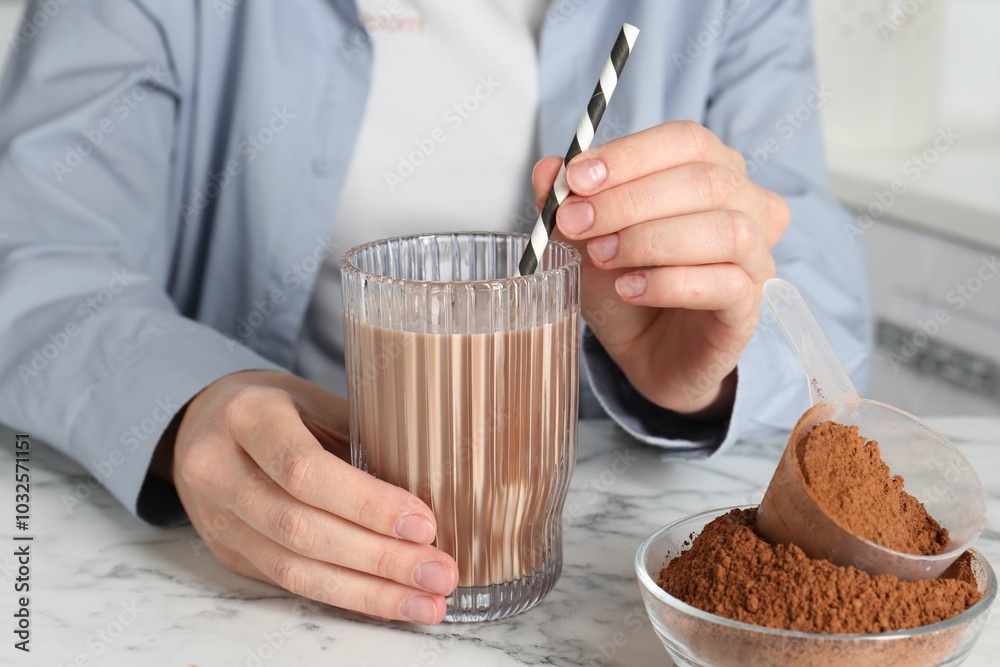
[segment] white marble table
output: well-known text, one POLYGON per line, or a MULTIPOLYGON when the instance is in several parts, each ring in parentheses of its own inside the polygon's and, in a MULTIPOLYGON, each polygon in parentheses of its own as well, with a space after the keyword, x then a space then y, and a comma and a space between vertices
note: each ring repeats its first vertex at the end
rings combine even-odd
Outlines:
MULTIPOLYGON (((13 435, 0 430, 0 541, 0 665, 63 667, 70 665, 115 665, 149 667, 239 667, 338 665, 390 666, 507 665, 667 665, 671 663, 645 617, 633 572, 633 558, 638 544, 658 526, 695 511, 759 501, 782 446, 780 439, 742 444, 715 461, 663 462, 655 450, 639 446, 608 424, 592 422, 581 425, 579 461, 569 496, 563 577, 540 606, 507 620, 492 623, 424 628, 373 621, 316 605, 225 571, 207 551, 193 548, 191 527, 166 530, 148 528, 130 516, 101 488, 69 512, 64 501, 85 475, 80 467, 35 443, 32 466, 32 651, 28 656, 13 649, 12 620, 16 566, 13 556, 13 435)), ((996 565, 1000 558, 1000 419, 932 419, 933 423, 953 439, 975 466, 989 494, 989 525, 977 547, 996 565)), ((985 667, 1000 664, 1000 624, 994 613, 966 667, 985 667)))

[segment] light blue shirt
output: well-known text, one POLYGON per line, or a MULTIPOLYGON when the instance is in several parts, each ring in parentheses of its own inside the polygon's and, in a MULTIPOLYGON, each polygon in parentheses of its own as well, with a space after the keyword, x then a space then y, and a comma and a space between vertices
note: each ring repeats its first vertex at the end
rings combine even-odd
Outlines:
MULTIPOLYGON (((67 4, 34 2, 27 15, 57 7, 45 26, 18 34, 0 93, 0 420, 51 443, 89 468, 125 506, 150 522, 176 521, 182 514, 176 496, 153 480, 144 486, 151 453, 174 413, 200 390, 225 374, 248 369, 289 369, 319 266, 327 255, 344 252, 330 226, 362 116, 372 63, 370 43, 351 0, 77 0, 67 4)), ((608 110, 598 142, 678 118, 698 120, 746 156, 752 179, 786 197, 794 216, 789 231, 774 250, 779 275, 798 285, 858 386, 866 386, 870 340, 863 251, 849 217, 828 195, 817 112, 827 94, 815 84, 809 4, 804 0, 555 0, 543 25, 539 55, 538 156, 563 154, 607 54, 605 48, 625 20, 642 28, 642 36, 608 110)), ((739 360, 736 399, 730 418, 721 423, 699 424, 647 403, 625 382, 591 335, 584 339, 588 383, 613 418, 633 435, 679 456, 703 456, 723 450, 742 437, 792 425, 809 401, 803 372, 779 334, 764 323, 739 360)))

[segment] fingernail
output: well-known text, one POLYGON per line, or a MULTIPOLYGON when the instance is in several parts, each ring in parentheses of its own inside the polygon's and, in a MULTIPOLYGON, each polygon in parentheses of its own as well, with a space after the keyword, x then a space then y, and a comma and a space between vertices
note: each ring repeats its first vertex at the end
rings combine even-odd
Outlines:
POLYGON ((632 273, 619 277, 616 282, 616 289, 620 296, 627 298, 633 298, 643 295, 646 290, 647 282, 644 275, 637 273, 632 273))
POLYGON ((607 177, 607 168, 601 160, 595 159, 587 159, 574 163, 567 169, 567 182, 571 189, 578 192, 589 193, 601 185, 607 177))
POLYGON ((426 562, 421 564, 415 569, 413 577, 415 582, 420 586, 431 591, 445 595, 451 593, 454 588, 454 576, 451 568, 443 563, 437 562, 426 562))
POLYGON ((399 611, 400 616, 414 622, 427 625, 432 625, 437 623, 437 607, 434 599, 426 596, 414 596, 405 600, 400 604, 399 611))
POLYGON ((568 236, 575 236, 588 230, 594 225, 595 215, 592 205, 586 201, 567 201, 560 206, 557 215, 557 222, 561 231, 568 236))
POLYGON ((604 263, 609 261, 617 255, 619 246, 619 234, 611 234, 596 238, 590 241, 587 246, 588 253, 593 260, 597 263, 604 263))
POLYGON ((424 544, 430 544, 434 539, 436 532, 432 523, 422 516, 410 514, 403 517, 398 520, 394 528, 395 533, 398 537, 409 541, 424 544))

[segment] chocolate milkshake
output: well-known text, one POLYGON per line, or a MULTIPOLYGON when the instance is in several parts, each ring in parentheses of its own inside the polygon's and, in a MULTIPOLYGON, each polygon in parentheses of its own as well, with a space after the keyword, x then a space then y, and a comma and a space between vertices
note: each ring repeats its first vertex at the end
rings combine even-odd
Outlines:
POLYGON ((353 325, 358 358, 380 360, 379 366, 352 389, 357 392, 358 414, 351 417, 357 424, 361 456, 354 462, 379 478, 412 491, 432 508, 438 522, 437 546, 457 559, 461 587, 484 587, 530 577, 552 561, 554 543, 560 540, 562 502, 572 463, 576 429, 577 317, 566 317, 562 321, 518 332, 464 335, 416 334, 360 324, 353 325))
POLYGON ((353 464, 412 492, 429 505, 439 523, 435 545, 455 558, 459 569, 459 588, 448 598, 447 621, 475 621, 502 618, 533 606, 552 588, 562 568, 561 513, 575 459, 579 362, 579 254, 567 244, 549 243, 538 273, 516 278, 518 261, 528 237, 514 234, 445 234, 382 240, 350 251, 343 259, 346 359, 353 464))

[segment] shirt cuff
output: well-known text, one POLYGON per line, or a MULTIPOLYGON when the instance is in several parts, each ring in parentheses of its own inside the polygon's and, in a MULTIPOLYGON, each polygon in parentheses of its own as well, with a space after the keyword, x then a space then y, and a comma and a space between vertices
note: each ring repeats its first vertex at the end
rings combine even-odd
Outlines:
POLYGON ((592 390, 598 401, 610 417, 624 430, 639 441, 663 448, 665 458, 704 458, 724 452, 738 440, 786 427, 795 417, 804 382, 804 372, 791 366, 782 350, 757 336, 753 337, 737 364, 737 383, 732 411, 727 418, 713 421, 696 420, 658 406, 641 395, 630 383, 591 331, 585 327, 582 336, 582 362, 592 390))
POLYGON ((93 456, 97 454, 113 464, 111 471, 97 469, 92 471, 117 500, 143 521, 158 526, 178 525, 186 521, 185 511, 172 484, 148 474, 153 451, 177 412, 202 390, 221 377, 244 370, 262 370, 287 371, 232 340, 204 326, 190 325, 160 336, 134 349, 112 375, 94 385, 75 431, 81 440, 77 450, 86 449, 88 467, 94 467, 93 456), (119 441, 109 440, 108 434, 122 434, 119 441))
POLYGON ((729 428, 730 420, 716 421, 698 421, 658 406, 641 395, 631 384, 588 327, 584 327, 582 346, 582 362, 592 390, 598 401, 610 417, 630 435, 643 442, 667 449, 672 456, 687 458, 702 458, 711 454, 720 447, 729 428))

